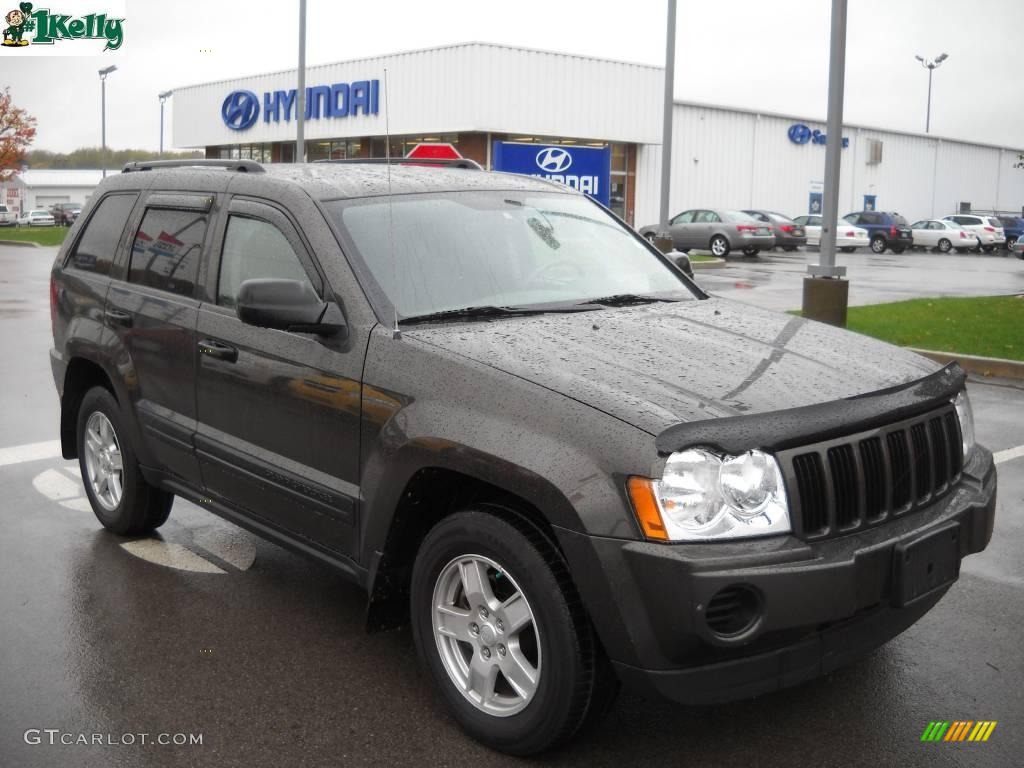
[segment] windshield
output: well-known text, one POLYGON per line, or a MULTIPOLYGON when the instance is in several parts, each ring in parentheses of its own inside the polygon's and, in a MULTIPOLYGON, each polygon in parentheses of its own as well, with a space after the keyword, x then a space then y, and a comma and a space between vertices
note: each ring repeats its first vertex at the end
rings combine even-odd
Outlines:
POLYGON ((498 191, 470 191, 394 196, 390 205, 387 197, 331 201, 324 204, 384 295, 403 318, 471 307, 524 307, 578 303, 620 294, 641 294, 683 300, 697 297, 682 277, 656 257, 642 240, 587 198, 575 194, 498 191))

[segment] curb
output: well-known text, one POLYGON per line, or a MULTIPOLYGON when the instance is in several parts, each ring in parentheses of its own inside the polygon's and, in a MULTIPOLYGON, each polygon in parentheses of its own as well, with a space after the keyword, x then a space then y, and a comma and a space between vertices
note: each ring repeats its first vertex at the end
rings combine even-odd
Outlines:
POLYGON ((0 245, 11 246, 30 247, 37 248, 44 247, 39 244, 32 241, 14 240, 8 240, 0 239, 0 245))
POLYGON ((691 266, 694 270, 709 269, 716 269, 727 268, 728 264, 725 259, 716 258, 712 261, 703 261, 699 262, 691 261, 691 266))
POLYGON ((911 351, 943 364, 947 364, 955 361, 967 372, 986 377, 993 377, 1018 380, 1024 380, 1024 362, 995 358, 983 357, 951 352, 928 350, 909 347, 911 351))

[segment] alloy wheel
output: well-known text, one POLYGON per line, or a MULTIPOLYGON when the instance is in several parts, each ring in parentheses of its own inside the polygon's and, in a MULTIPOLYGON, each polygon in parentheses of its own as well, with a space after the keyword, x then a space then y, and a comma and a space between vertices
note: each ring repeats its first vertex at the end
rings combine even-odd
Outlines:
POLYGON ((86 425, 84 444, 84 456, 88 482, 98 503, 107 511, 114 511, 120 503, 123 493, 123 458, 118 438, 109 419, 99 410, 89 416, 86 425))
POLYGON ((507 717, 522 711, 532 700, 538 689, 542 667, 539 631, 533 611, 522 591, 501 565, 483 555, 467 554, 453 559, 442 569, 435 583, 433 595, 433 631, 436 645, 443 665, 454 685, 477 709, 493 716, 507 717))

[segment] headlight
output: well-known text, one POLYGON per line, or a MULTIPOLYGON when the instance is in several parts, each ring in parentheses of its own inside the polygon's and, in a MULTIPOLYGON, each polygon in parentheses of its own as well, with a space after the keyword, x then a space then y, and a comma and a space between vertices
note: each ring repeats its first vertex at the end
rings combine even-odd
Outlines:
POLYGON ((975 445, 975 436, 973 414, 971 404, 966 389, 958 394, 954 401, 954 405, 959 419, 962 441, 963 460, 965 465, 966 464, 975 445))
POLYGON ((630 480, 630 493, 645 533, 649 538, 680 541, 700 541, 780 534, 791 530, 784 484, 777 461, 769 454, 755 450, 736 456, 722 456, 705 449, 695 448, 672 454, 666 463, 661 480, 656 481, 630 480))

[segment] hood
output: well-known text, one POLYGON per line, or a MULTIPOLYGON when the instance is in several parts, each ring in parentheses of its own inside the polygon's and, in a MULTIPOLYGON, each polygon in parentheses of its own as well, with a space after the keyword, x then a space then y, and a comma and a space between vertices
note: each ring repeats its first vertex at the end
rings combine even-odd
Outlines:
POLYGON ((430 344, 537 384, 595 408, 655 435, 674 424, 718 417, 744 415, 809 405, 858 395, 921 378, 940 368, 937 364, 898 347, 831 326, 722 299, 712 298, 566 314, 555 314, 403 329, 403 336, 430 344))

